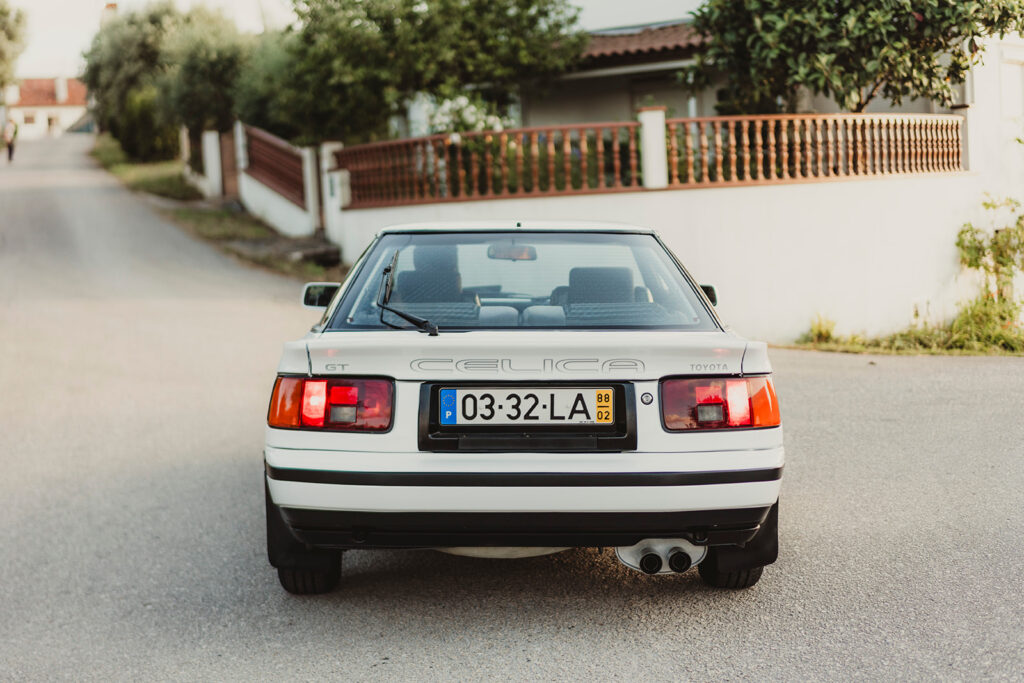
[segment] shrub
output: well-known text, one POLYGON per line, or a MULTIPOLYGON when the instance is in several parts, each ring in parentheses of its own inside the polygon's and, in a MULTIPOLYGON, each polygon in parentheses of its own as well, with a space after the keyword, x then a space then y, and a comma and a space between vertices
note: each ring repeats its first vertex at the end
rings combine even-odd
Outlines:
POLYGON ((178 131, 176 127, 163 122, 158 106, 158 90, 152 85, 140 87, 128 93, 124 106, 118 138, 124 150, 131 158, 141 161, 151 161, 171 159, 177 155, 179 147, 178 131))
POLYGON ((835 322, 818 313, 812 321, 810 329, 798 339, 799 343, 819 344, 832 342, 835 339, 834 334, 835 322))
POLYGON ((164 49, 167 71, 161 79, 170 115, 192 132, 197 133, 206 130, 228 131, 235 116, 234 89, 245 57, 242 40, 232 22, 221 14, 197 7, 184 17, 180 27, 166 39, 164 49))
POLYGON ((287 83, 294 73, 293 57, 288 45, 295 38, 292 34, 277 32, 267 32, 253 39, 247 46, 246 57, 241 66, 239 75, 233 89, 235 108, 238 118, 247 124, 268 130, 285 139, 294 139, 299 132, 289 118, 286 99, 284 95, 287 83))

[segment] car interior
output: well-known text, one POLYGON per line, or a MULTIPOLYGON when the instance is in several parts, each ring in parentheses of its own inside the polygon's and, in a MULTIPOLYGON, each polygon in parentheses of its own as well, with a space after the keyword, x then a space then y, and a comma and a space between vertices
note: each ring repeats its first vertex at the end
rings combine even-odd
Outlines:
MULTIPOLYGON (((420 245, 412 246, 412 268, 398 271, 389 303, 407 312, 447 327, 499 328, 504 327, 597 327, 643 325, 691 325, 700 321, 692 305, 665 283, 663 278, 651 277, 660 288, 651 289, 645 282, 637 282, 633 268, 617 266, 579 266, 568 269, 567 283, 557 285, 546 295, 536 296, 503 291, 500 285, 463 286, 456 245, 420 245)), ((537 252, 519 248, 516 253, 533 257, 519 260, 534 260, 537 252)))

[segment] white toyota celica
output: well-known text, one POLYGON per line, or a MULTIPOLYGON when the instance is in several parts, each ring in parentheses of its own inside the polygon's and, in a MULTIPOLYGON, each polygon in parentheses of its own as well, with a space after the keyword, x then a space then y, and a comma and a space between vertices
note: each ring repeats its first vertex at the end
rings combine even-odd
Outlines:
POLYGON ((324 313, 304 339, 285 344, 270 402, 265 447, 268 554, 284 588, 293 593, 326 593, 339 583, 342 551, 355 549, 430 548, 486 557, 520 557, 579 547, 612 547, 623 564, 649 574, 683 573, 695 565, 706 584, 726 588, 751 587, 777 556, 778 501, 784 457, 782 427, 765 344, 744 340, 728 330, 714 313, 714 288, 698 285, 652 231, 625 226, 513 222, 497 224, 408 225, 382 230, 342 283, 310 283, 303 303, 324 313))

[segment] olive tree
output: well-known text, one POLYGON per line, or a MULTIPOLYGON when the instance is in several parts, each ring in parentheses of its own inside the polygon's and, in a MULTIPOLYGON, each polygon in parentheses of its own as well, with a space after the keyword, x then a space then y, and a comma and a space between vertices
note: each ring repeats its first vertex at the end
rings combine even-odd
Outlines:
POLYGON ((498 103, 508 102, 520 82, 550 77, 570 67, 583 48, 585 37, 576 29, 576 11, 564 0, 295 0, 298 28, 290 47, 293 58, 293 77, 287 81, 282 97, 293 124, 303 138, 361 140, 386 136, 388 118, 417 92, 445 98, 453 97, 469 86, 487 100, 498 103))
POLYGON ((160 105, 160 99, 154 95, 156 84, 167 70, 165 42, 181 23, 182 17, 169 1, 121 15, 104 24, 94 37, 89 49, 85 54, 86 65, 83 77, 93 101, 93 112, 100 127, 112 133, 129 155, 141 159, 173 157, 175 150, 167 144, 153 145, 148 138, 150 121, 157 134, 163 140, 177 139, 173 134, 173 123, 160 105), (145 120, 148 126, 129 125, 145 120))
POLYGON ((25 14, 20 10, 12 8, 7 0, 0 0, 0 104, 3 100, 3 89, 14 81, 14 68, 16 60, 24 49, 26 21, 25 14))
POLYGON ((232 21, 222 14, 199 7, 185 15, 174 32, 168 35, 162 48, 165 71, 160 81, 170 116, 196 134, 207 129, 226 131, 232 126, 235 113, 234 91, 246 56, 247 47, 232 21))
POLYGON ((296 37, 294 33, 272 31, 250 38, 246 58, 241 65, 239 75, 234 85, 233 92, 236 113, 239 119, 248 124, 269 130, 282 138, 294 139, 299 133, 284 95, 295 75, 293 52, 289 45, 296 37))
POLYGON ((949 106, 954 100, 954 85, 962 83, 970 66, 980 58, 983 39, 1024 29, 1024 0, 766 0, 709 0, 693 14, 693 26, 704 38, 688 76, 695 87, 724 82, 719 109, 724 113, 765 113, 793 109, 799 87, 833 98, 844 109, 860 113, 876 96, 898 105, 906 99, 927 98, 949 106))

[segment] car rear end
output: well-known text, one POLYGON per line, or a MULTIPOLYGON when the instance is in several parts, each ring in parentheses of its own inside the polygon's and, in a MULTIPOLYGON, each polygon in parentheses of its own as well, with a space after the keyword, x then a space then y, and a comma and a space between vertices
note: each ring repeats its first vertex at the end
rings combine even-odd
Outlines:
MULTIPOLYGON (((682 572, 697 564, 710 584, 737 587, 752 584, 777 554, 777 507, 784 456, 779 411, 765 345, 742 340, 720 328, 708 303, 689 282, 705 314, 693 330, 673 325, 643 327, 607 325, 594 329, 540 325, 523 329, 531 308, 556 308, 556 292, 524 302, 473 292, 475 307, 518 308, 516 329, 444 329, 436 337, 411 329, 332 329, 328 321, 343 312, 342 293, 326 313, 323 326, 303 340, 286 344, 270 405, 265 448, 269 552, 286 588, 295 592, 318 592, 334 586, 340 551, 376 548, 440 548, 468 554, 506 556, 576 547, 614 547, 624 564, 648 573, 682 572)), ((586 296, 614 298, 607 285, 589 282, 586 296)), ((594 273, 582 266, 568 279, 582 281, 594 273)), ((571 301, 563 306, 569 318, 577 305, 601 303, 571 301)), ((409 310, 433 310, 407 301, 409 310)), ((366 272, 362 287, 373 289, 366 272)))

